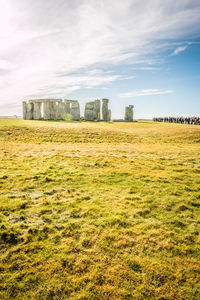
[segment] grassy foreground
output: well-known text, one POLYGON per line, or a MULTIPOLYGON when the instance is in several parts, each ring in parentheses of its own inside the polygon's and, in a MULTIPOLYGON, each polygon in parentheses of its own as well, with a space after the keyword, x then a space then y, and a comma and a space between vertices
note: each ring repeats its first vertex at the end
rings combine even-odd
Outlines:
POLYGON ((146 122, 130 123, 79 123, 12 120, 0 120, 0 299, 160 299, 200 299, 200 250, 200 126, 146 122))

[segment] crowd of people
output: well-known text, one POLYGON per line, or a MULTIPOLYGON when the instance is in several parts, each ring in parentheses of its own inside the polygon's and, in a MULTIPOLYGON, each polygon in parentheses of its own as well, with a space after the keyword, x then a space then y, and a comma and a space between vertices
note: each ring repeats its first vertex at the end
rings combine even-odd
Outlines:
POLYGON ((200 117, 156 117, 152 119, 154 120, 152 121, 157 122, 161 122, 176 123, 185 124, 200 125, 200 117))

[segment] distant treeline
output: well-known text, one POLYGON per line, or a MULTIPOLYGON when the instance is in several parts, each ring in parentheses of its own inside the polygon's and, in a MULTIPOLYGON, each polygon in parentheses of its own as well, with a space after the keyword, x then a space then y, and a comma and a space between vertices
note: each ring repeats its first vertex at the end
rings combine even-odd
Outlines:
POLYGON ((200 125, 200 117, 184 117, 186 118, 182 117, 157 117, 153 118, 153 121, 156 122, 161 122, 176 123, 185 124, 200 125))

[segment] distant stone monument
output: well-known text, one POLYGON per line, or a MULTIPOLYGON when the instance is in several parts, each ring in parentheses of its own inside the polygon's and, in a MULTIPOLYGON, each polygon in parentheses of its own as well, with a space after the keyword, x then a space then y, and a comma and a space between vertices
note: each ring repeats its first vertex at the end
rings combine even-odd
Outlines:
POLYGON ((26 112, 25 119, 33 120, 33 113, 34 107, 32 103, 28 103, 26 107, 26 112))
POLYGON ((132 122, 133 122, 133 107, 135 106, 132 105, 128 105, 130 106, 125 107, 125 119, 124 117, 125 121, 132 122))
POLYGON ((64 100, 65 112, 66 114, 70 114, 70 112, 71 100, 64 100))
POLYGON ((99 99, 98 99, 96 100, 95 101, 96 115, 96 120, 99 121, 100 121, 101 117, 100 116, 100 109, 101 103, 99 99))
POLYGON ((56 120, 64 120, 65 118, 65 106, 64 102, 60 101, 56 106, 55 111, 56 109, 56 120))
MULTIPOLYGON (((34 99, 36 100, 23 101, 22 104, 23 115, 23 119, 28 120, 65 120, 68 114, 71 120, 78 121, 84 118, 80 118, 80 108, 78 100, 63 99, 65 100, 60 99, 34 99)), ((99 99, 92 101, 85 103, 84 119, 88 121, 100 121, 101 119, 100 110, 101 112, 101 101, 99 99)), ((102 121, 111 121, 111 111, 108 107, 109 99, 104 98, 102 101, 102 121)), ((130 105, 125 108, 125 116, 124 121, 133 122, 133 105, 130 105)))
POLYGON ((80 109, 79 102, 76 100, 71 100, 71 108, 70 110, 71 120, 78 121, 80 120, 80 109))
POLYGON ((94 121, 96 118, 96 111, 95 102, 93 101, 89 101, 91 102, 87 102, 85 105, 85 109, 84 114, 85 120, 90 121, 94 121))
POLYGON ((30 100, 27 102, 23 101, 23 118, 27 120, 42 120, 40 119, 49 120, 65 120, 66 113, 70 113, 71 117, 72 120, 76 120, 76 121, 80 120, 80 109, 79 104, 77 100, 65 100, 63 103, 62 99, 38 99, 34 100, 30 100), (42 106, 43 108, 43 117, 42 114, 42 106))
POLYGON ((108 110, 108 105, 109 99, 102 99, 102 120, 105 121, 110 121, 111 119, 111 110, 108 110))
POLYGON ((85 111, 84 114, 85 120, 92 121, 100 121, 100 100, 94 100, 96 101, 91 101, 86 103, 85 107, 85 111))
POLYGON ((111 121, 111 109, 108 109, 108 120, 106 121, 111 121))
POLYGON ((46 100, 45 102, 44 100, 43 109, 43 116, 44 120, 50 120, 51 119, 50 106, 50 100, 46 100))

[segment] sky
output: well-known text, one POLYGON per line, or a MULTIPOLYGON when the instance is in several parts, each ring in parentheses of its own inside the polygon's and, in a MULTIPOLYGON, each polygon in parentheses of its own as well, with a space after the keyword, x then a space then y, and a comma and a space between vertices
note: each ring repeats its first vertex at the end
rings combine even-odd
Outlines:
POLYGON ((22 101, 30 99, 47 98, 78 99, 80 104, 82 115, 86 101, 104 98, 110 98, 109 106, 112 111, 112 118, 123 118, 126 105, 134 104, 134 115, 136 119, 144 118, 148 119, 157 116, 200 116, 200 0, 192 0, 99 0, 0 0, 0 116, 22 115, 22 101))

